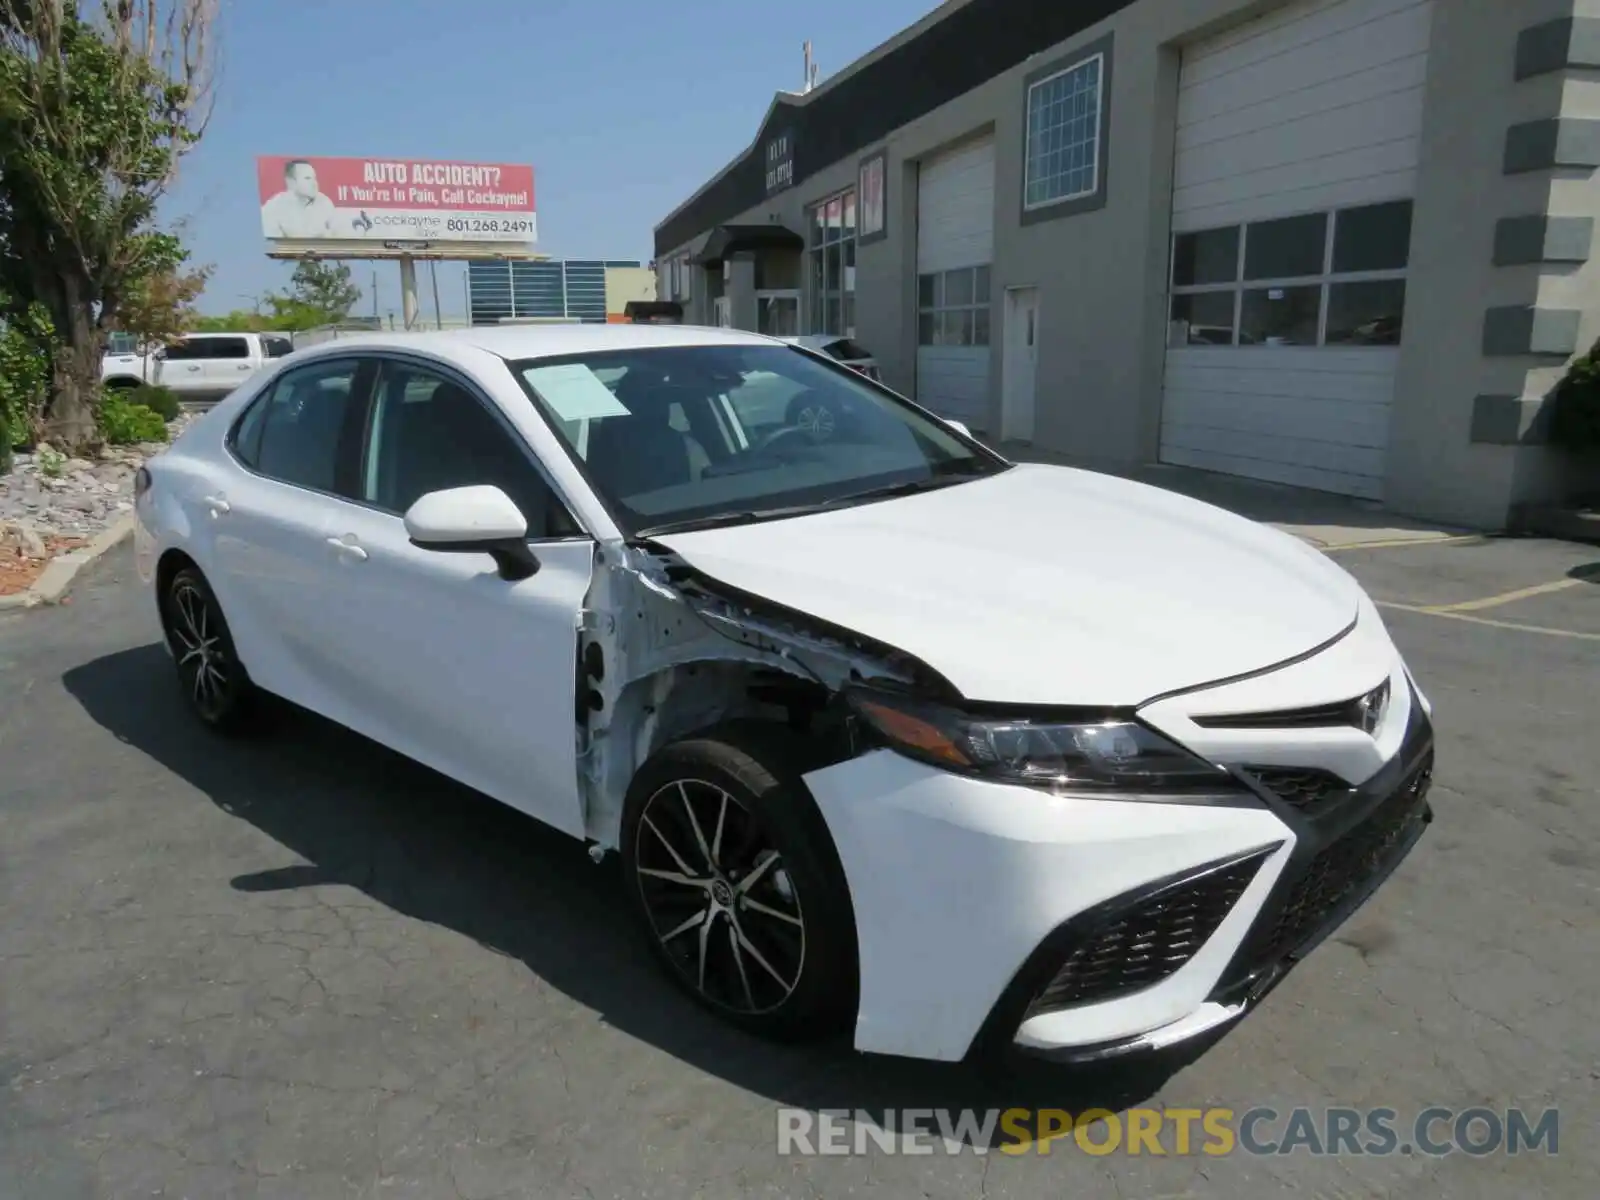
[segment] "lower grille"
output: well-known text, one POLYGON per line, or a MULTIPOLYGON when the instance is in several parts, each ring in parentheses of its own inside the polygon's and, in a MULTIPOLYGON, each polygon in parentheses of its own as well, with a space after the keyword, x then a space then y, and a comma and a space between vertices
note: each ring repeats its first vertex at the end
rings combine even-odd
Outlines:
POLYGON ((1265 958, 1270 961, 1286 957, 1314 934, 1338 909, 1387 863, 1419 818, 1418 801, 1431 778, 1432 758, 1431 753, 1407 778, 1405 782, 1362 823, 1318 854, 1290 890, 1266 944, 1265 958))
POLYGON ((1026 1016, 1107 1000, 1158 984, 1185 965, 1218 929, 1275 847, 1271 847, 1194 877, 1187 878, 1125 908, 1114 910, 1073 949, 1048 985, 1034 999, 1026 1016))
POLYGON ((1297 811, 1308 816, 1317 814, 1354 793, 1349 783, 1330 772, 1320 769, 1269 767, 1253 767, 1245 768, 1259 783, 1297 811))

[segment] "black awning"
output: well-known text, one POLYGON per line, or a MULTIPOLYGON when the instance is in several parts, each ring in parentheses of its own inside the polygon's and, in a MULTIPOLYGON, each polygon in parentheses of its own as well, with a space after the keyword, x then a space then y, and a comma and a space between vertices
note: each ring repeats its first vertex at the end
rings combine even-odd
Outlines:
POLYGON ((702 266, 714 266, 735 253, 760 249, 776 249, 799 250, 805 245, 800 235, 780 224, 762 225, 726 225, 716 228, 710 235, 704 247, 692 260, 702 266))

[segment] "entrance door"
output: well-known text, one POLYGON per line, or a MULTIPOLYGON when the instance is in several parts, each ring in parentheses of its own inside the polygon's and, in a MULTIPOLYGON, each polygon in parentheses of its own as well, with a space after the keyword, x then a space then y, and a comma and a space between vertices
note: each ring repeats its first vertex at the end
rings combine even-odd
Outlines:
POLYGON ((795 290, 769 291, 757 291, 758 328, 757 332, 771 336, 783 337, 797 336, 799 332, 799 316, 800 294, 795 290))
POLYGON ((1002 440, 1030 441, 1034 435, 1036 392, 1038 297, 1036 287, 1007 288, 1005 297, 1001 432, 1002 440))

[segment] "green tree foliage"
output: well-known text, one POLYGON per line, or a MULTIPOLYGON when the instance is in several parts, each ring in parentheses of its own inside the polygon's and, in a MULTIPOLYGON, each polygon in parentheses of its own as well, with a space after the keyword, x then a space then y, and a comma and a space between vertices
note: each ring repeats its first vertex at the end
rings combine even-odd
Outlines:
POLYGON ((288 299, 291 303, 319 314, 318 324, 332 324, 345 321, 361 298, 361 289, 353 282, 351 268, 346 264, 302 258, 296 265, 291 281, 288 299))
POLYGON ((155 228, 156 209, 182 157, 201 138, 209 112, 211 49, 216 0, 0 0, 0 290, 11 297, 10 318, 38 304, 47 312, 55 334, 49 346, 51 380, 42 429, 54 444, 75 452, 100 438, 95 412, 105 340, 123 306, 145 282, 178 270, 185 256, 178 238, 155 228))

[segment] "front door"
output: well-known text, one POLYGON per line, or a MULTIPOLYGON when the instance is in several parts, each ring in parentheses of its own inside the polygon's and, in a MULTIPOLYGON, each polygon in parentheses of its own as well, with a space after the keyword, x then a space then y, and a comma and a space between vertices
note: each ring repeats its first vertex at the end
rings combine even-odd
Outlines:
POLYGON ((799 332, 799 317, 800 295, 798 291, 791 290, 757 291, 757 332, 771 336, 782 337, 798 336, 799 332))
POLYGON ((1001 436, 1002 440, 1031 441, 1034 436, 1036 398, 1038 295, 1036 287, 1007 288, 1005 298, 1001 436))
POLYGON ((715 324, 719 327, 731 327, 732 323, 730 298, 726 296, 719 296, 714 299, 714 314, 715 324))
POLYGON ((467 383, 433 368, 397 359, 383 361, 373 403, 366 452, 355 500, 339 505, 327 530, 328 564, 336 576, 338 655, 353 711, 363 714, 368 735, 558 829, 580 837, 585 827, 576 763, 575 714, 577 629, 592 570, 593 542, 580 534, 519 437, 467 383), (477 484, 497 484, 524 510, 539 571, 514 583, 501 578, 488 554, 427 551, 410 544, 402 515, 427 492, 477 484))

